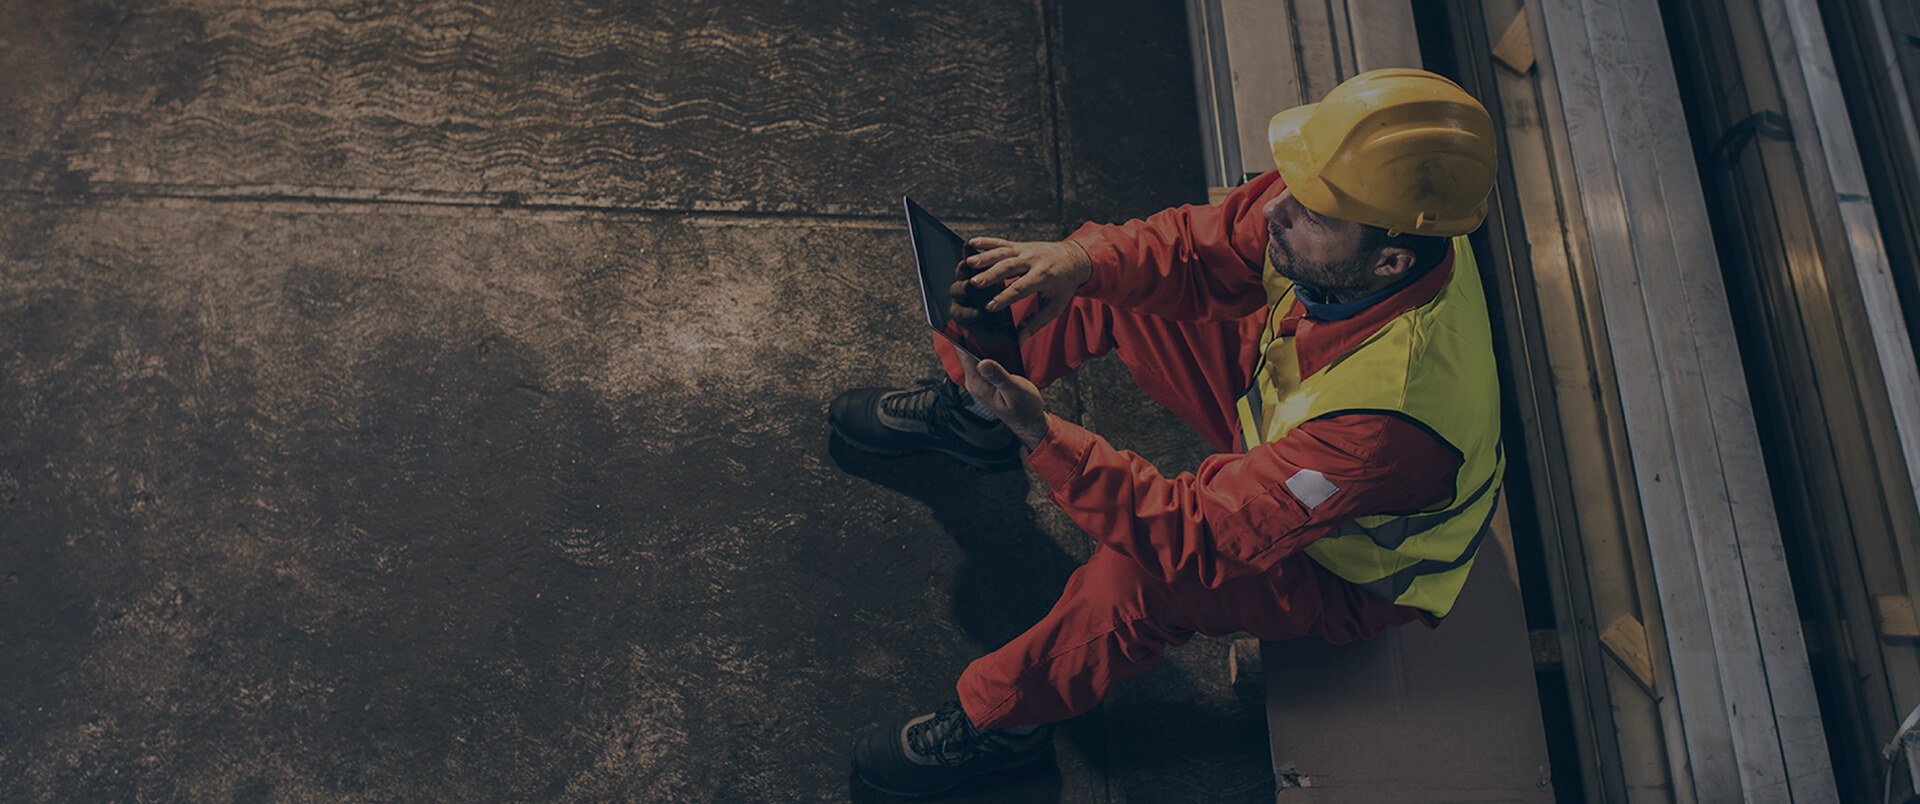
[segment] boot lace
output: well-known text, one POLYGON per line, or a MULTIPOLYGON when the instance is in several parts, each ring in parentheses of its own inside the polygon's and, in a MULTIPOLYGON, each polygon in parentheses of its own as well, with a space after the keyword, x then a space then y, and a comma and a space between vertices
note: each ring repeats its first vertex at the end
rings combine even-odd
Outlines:
POLYGON ((909 728, 906 736, 908 745, 919 754, 932 757, 943 766, 957 765, 968 761, 977 753, 986 737, 972 726, 957 702, 949 702, 941 707, 932 717, 909 728))
POLYGON ((881 400, 881 408, 886 414, 898 418, 922 422, 931 422, 940 396, 938 379, 924 379, 916 382, 916 388, 898 392, 885 396, 881 400))

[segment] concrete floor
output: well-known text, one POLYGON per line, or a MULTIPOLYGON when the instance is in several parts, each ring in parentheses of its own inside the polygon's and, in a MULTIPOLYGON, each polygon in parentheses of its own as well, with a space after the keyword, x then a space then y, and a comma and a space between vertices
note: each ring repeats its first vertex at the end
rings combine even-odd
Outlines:
MULTIPOLYGON (((1178 3, 990 0, 899 9, 879 1, 585 2, 286 0, 0 0, 0 702, 0 800, 262 800, 563 798, 724 801, 864 798, 848 781, 845 750, 855 732, 941 703, 964 664, 1036 621, 1092 546, 1022 473, 977 474, 936 459, 871 460, 831 444, 822 411, 838 388, 924 377, 935 369, 909 277, 897 197, 907 191, 966 233, 1054 238, 1082 220, 1124 218, 1203 197, 1184 26, 1178 3)), ((1228 684, 1224 642, 1199 637, 1061 735, 1058 764, 958 796, 982 801, 1269 800, 1267 752, 1258 689, 1228 684)), ((1177 471, 1198 462, 1198 441, 1134 390, 1119 365, 1105 360, 1048 390, 1054 409, 1177 471)))

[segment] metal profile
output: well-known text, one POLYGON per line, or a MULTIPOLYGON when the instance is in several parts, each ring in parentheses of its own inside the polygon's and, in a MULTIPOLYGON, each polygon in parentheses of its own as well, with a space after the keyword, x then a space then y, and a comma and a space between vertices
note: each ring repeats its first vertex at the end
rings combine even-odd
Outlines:
POLYGON ((1866 176, 1879 220, 1880 231, 1908 329, 1910 347, 1920 354, 1920 114, 1916 114, 1915 95, 1920 93, 1920 5, 1900 0, 1820 0, 1837 74, 1847 99, 1855 136, 1864 161, 1876 168, 1866 176))
POLYGON ((1204 166, 1209 187, 1231 187, 1239 183, 1241 161, 1232 86, 1222 18, 1221 0, 1187 0, 1188 29, 1198 103, 1204 166))
POLYGON ((1675 800, 1822 801, 1835 797, 1819 719, 1800 716, 1817 708, 1781 554, 1780 538, 1713 242, 1703 225, 1707 218, 1659 11, 1653 0, 1541 0, 1536 44, 1545 39, 1542 83, 1554 84, 1575 171, 1561 190, 1576 196, 1586 218, 1591 259, 1600 280, 1602 316, 1619 381, 1618 386, 1658 606, 1647 622, 1655 658, 1656 686, 1671 693, 1679 717, 1664 719, 1675 800))
MULTIPOLYGON (((1838 322, 1856 348, 1850 350, 1876 431, 1893 448, 1874 451, 1884 492, 1905 512, 1905 525, 1920 524, 1913 516, 1920 513, 1920 378, 1888 264, 1866 178, 1818 10, 1810 0, 1756 0, 1789 119, 1802 124, 1794 141, 1834 295, 1838 322)), ((1894 539, 1910 590, 1920 589, 1920 555, 1911 539, 1894 539)))
POLYGON ((1828 642, 1813 655, 1825 670, 1831 733, 1839 778, 1854 798, 1879 789, 1880 769, 1872 765, 1873 750, 1916 700, 1920 669, 1913 647, 1880 640, 1872 603, 1879 597, 1902 597, 1913 585, 1913 549, 1901 535, 1920 531, 1901 419, 1920 416, 1920 405, 1896 399, 1916 385, 1908 340, 1895 301, 1870 201, 1821 24, 1810 5, 1774 0, 1721 0, 1674 6, 1677 50, 1689 65, 1695 138, 1703 146, 1719 133, 1754 129, 1749 122, 1769 117, 1774 136, 1753 139, 1724 134, 1706 156, 1724 254, 1744 268, 1727 276, 1746 306, 1740 333, 1754 359, 1749 368, 1763 426, 1771 432, 1775 487, 1789 490, 1779 513, 1791 539, 1785 547, 1802 560, 1801 591, 1828 642))
POLYGON ((1642 692, 1603 652, 1596 624, 1637 616, 1650 599, 1650 571, 1628 544, 1644 541, 1627 458, 1626 441, 1591 261, 1587 259, 1585 221, 1576 197, 1558 195, 1558 182, 1574 173, 1564 131, 1547 131, 1562 120, 1553 83, 1494 69, 1487 58, 1492 31, 1505 31, 1523 10, 1521 0, 1455 1, 1449 9, 1461 82, 1487 104, 1502 135, 1502 167, 1487 226, 1491 299, 1501 310, 1506 362, 1517 413, 1525 474, 1508 479, 1529 484, 1549 585, 1585 800, 1594 801, 1672 801, 1661 728, 1662 702, 1642 692))
POLYGON ((1208 180, 1213 187, 1228 187, 1272 168, 1263 115, 1240 113, 1252 109, 1279 111, 1320 98, 1341 80, 1368 66, 1418 65, 1419 58, 1410 5, 1404 0, 1329 0, 1273 5, 1262 0, 1188 0, 1187 8, 1208 180), (1352 34, 1356 29, 1365 33, 1356 42, 1352 34))

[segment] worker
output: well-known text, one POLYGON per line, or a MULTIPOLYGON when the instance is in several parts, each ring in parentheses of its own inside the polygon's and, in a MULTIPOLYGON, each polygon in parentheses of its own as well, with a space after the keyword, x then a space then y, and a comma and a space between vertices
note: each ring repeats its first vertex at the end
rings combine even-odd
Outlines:
POLYGON ((1120 225, 1086 224, 1062 242, 970 241, 982 252, 966 260, 977 287, 1001 287, 985 309, 1015 311, 1026 377, 934 341, 947 376, 905 389, 864 388, 843 393, 830 404, 831 427, 851 446, 885 454, 932 450, 984 469, 1024 464, 1048 486, 1050 498, 1098 542, 1050 612, 1027 632, 965 668, 956 685, 957 701, 859 736, 852 752, 857 776, 880 791, 907 796, 935 795, 971 778, 1035 762, 1050 753, 1052 725, 1095 707, 1116 681, 1146 670, 1191 635, 1245 632, 1267 641, 1312 636, 1340 645, 1415 620, 1434 628, 1453 606, 1489 526, 1502 471, 1498 387, 1485 299, 1466 238, 1485 217, 1496 164, 1492 124, 1483 106, 1453 82, 1421 69, 1386 69, 1357 74, 1320 101, 1274 115, 1267 134, 1276 169, 1237 188, 1216 205, 1178 207, 1120 225), (1109 351, 1117 354, 1140 387, 1219 449, 1192 472, 1167 478, 1145 459, 1046 411, 1039 388, 1109 351))

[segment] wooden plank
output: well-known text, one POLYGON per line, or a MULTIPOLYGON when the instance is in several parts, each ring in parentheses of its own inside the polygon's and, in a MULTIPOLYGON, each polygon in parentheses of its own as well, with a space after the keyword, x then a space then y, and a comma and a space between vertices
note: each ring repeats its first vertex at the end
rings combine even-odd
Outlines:
POLYGON ((1525 75, 1531 70, 1535 62, 1531 35, 1524 10, 1515 13, 1492 51, 1493 58, 1499 63, 1518 75, 1525 75))
POLYGON ((1280 790, 1277 802, 1361 802, 1383 804, 1403 802, 1550 802, 1554 800, 1533 671, 1532 654, 1512 558, 1512 534, 1504 521, 1504 502, 1497 529, 1484 546, 1454 611, 1437 630, 1409 624, 1372 639, 1336 648, 1314 638, 1263 644, 1262 659, 1275 772, 1300 787, 1280 790), (1388 750, 1382 747, 1418 745, 1420 750, 1388 750))
POLYGON ((1653 694, 1654 686, 1653 664, 1644 628, 1638 620, 1632 616, 1622 615, 1601 636, 1602 643, 1612 657, 1621 663, 1649 694, 1653 694))
POLYGON ((1920 620, 1916 616, 1912 600, 1906 595, 1874 595, 1873 600, 1874 617, 1878 633, 1883 640, 1895 642, 1912 642, 1920 639, 1920 620))

